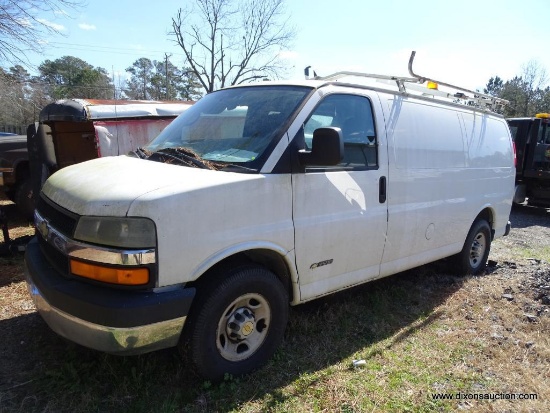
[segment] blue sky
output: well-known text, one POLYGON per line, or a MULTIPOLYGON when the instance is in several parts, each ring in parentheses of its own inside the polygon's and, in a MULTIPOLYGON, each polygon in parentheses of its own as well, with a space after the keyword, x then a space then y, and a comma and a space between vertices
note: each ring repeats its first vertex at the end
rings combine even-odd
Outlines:
MULTIPOLYGON (((522 67, 530 61, 535 61, 550 74, 550 53, 547 45, 550 41, 550 28, 545 17, 550 10, 549 0, 437 0, 353 0, 327 1, 287 0, 286 7, 290 23, 296 27, 297 34, 292 48, 284 53, 289 66, 288 79, 302 79, 304 67, 311 65, 320 76, 343 70, 406 76, 408 59, 412 49, 417 51, 414 67, 418 74, 472 89, 483 88, 491 76, 498 75, 506 80, 522 72, 522 67)), ((77 56, 94 66, 103 67, 118 78, 126 76, 125 69, 141 56, 161 61, 166 53, 172 54, 171 62, 181 67, 184 63, 182 51, 167 34, 171 28, 171 19, 186 2, 182 0, 157 0, 153 2, 140 2, 133 0, 88 0, 88 4, 78 10, 67 10, 69 16, 43 16, 48 22, 57 25, 63 36, 49 36, 45 53, 40 55, 28 54, 29 60, 36 66, 46 59, 52 60, 67 55, 77 56)))

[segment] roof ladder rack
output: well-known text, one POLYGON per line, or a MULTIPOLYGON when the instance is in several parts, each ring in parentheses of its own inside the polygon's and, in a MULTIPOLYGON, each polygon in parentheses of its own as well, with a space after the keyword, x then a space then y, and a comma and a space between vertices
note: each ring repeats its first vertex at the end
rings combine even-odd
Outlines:
POLYGON ((408 68, 410 75, 419 80, 420 83, 431 82, 459 91, 453 95, 454 97, 467 100, 477 106, 484 108, 488 108, 494 111, 507 105, 509 101, 504 99, 495 97, 490 95, 467 89, 461 87, 437 80, 418 75, 413 72, 412 67, 413 61, 417 51, 412 51, 408 64, 408 68), (473 95, 474 96, 468 96, 461 92, 473 95))
MULTIPOLYGON (((320 80, 334 81, 348 76, 390 81, 395 81, 400 92, 406 93, 408 88, 415 91, 421 91, 432 96, 436 96, 454 100, 465 100, 467 105, 496 111, 509 103, 509 101, 486 94, 464 88, 416 74, 412 71, 412 65, 416 52, 412 50, 408 65, 408 69, 411 77, 403 77, 344 71, 339 72, 326 76, 317 76, 315 71, 313 79, 320 80), (427 82, 432 82, 455 90, 450 93, 420 86, 427 82), (418 84, 415 88, 414 84, 418 84)), ((307 79, 309 71, 309 66, 305 71, 307 79)))
POLYGON ((401 92, 406 92, 405 85, 406 82, 415 83, 420 83, 417 78, 402 77, 394 76, 373 74, 357 72, 342 71, 326 76, 320 76, 314 75, 313 79, 318 80, 324 80, 331 81, 338 80, 345 77, 349 77, 349 76, 366 78, 384 80, 395 81, 398 87, 401 92))

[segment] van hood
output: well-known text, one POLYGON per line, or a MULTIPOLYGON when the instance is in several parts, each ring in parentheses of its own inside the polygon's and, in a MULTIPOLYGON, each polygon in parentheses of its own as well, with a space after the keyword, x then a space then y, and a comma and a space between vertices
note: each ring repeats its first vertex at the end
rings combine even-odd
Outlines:
POLYGON ((258 178, 256 174, 244 174, 201 169, 162 163, 124 156, 106 157, 81 163, 64 168, 53 174, 46 182, 42 189, 42 193, 55 203, 68 210, 79 215, 104 216, 126 216, 133 202, 138 198, 146 194, 162 189, 166 192, 183 193, 230 183, 258 178))

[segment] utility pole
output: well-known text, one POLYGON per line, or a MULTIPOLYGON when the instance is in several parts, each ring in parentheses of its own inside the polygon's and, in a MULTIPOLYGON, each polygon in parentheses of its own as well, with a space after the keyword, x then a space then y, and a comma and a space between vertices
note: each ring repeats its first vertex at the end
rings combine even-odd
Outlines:
POLYGON ((165 100, 168 100, 169 81, 168 64, 168 60, 171 55, 169 56, 166 52, 165 55, 165 100))
POLYGON ((117 98, 116 89, 115 76, 114 69, 114 65, 112 65, 112 73, 113 91, 113 99, 116 100, 117 98))

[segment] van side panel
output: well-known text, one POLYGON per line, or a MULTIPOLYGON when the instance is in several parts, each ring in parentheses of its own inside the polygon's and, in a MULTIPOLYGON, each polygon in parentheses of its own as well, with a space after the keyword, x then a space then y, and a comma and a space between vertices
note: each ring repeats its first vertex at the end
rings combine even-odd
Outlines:
POLYGON ((492 116, 434 102, 387 95, 386 99, 389 166, 388 181, 388 236, 382 260, 381 275, 387 275, 458 253, 462 248, 468 232, 476 216, 486 207, 494 210, 495 226, 499 235, 503 234, 509 215, 513 190, 513 160, 510 136, 502 119, 492 116))
POLYGON ((500 119, 495 119, 486 114, 474 113, 461 113, 465 127, 465 139, 468 150, 468 166, 471 168, 506 168, 510 167, 510 160, 513 155, 512 149, 509 143, 509 135, 508 128, 504 120, 500 119))
POLYGON ((505 232, 510 213, 515 186, 515 168, 513 162, 513 149, 509 129, 505 120, 483 113, 462 113, 465 127, 465 138, 468 150, 468 169, 471 182, 479 189, 471 195, 476 202, 469 205, 472 215, 477 215, 482 205, 489 205, 493 213, 492 227, 496 237, 502 236, 505 232))
POLYGON ((453 168, 464 168, 466 164, 466 154, 464 150, 464 141, 458 113, 453 108, 430 105, 423 102, 399 99, 400 103, 395 103, 400 106, 392 136, 394 143, 393 148, 395 159, 395 167, 399 170, 445 170, 453 168))

